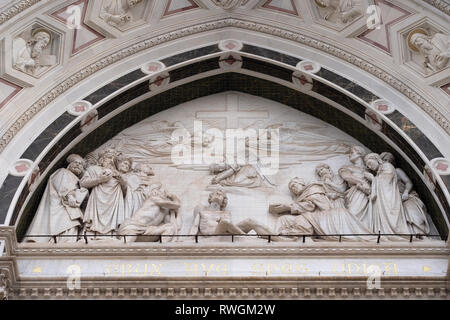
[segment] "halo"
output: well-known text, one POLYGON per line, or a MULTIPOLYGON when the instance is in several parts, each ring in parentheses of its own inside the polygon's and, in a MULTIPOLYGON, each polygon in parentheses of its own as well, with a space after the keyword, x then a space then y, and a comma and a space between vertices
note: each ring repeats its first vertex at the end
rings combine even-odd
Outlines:
POLYGON ((34 30, 31 35, 32 35, 33 38, 37 33, 42 32, 43 32, 49 35, 49 45, 52 41, 52 35, 49 31, 44 28, 38 28, 34 30))
POLYGON ((322 4, 317 0, 315 0, 316 5, 322 8, 326 8, 326 6, 322 4))
POLYGON ((422 34, 427 36, 429 35, 427 31, 424 29, 418 28, 420 29, 416 29, 410 32, 408 36, 408 45, 411 50, 415 52, 418 52, 419 50, 413 43, 412 45, 411 39, 414 34, 422 34))

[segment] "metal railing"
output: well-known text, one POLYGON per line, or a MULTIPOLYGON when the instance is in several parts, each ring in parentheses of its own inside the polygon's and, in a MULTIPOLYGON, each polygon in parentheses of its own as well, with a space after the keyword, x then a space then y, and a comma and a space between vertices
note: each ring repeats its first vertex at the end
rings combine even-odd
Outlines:
POLYGON ((411 243, 415 240, 422 240, 423 237, 430 238, 439 238, 439 240, 446 241, 445 239, 442 239, 441 235, 419 234, 384 234, 380 233, 376 234, 329 234, 325 235, 309 234, 238 234, 211 234, 207 235, 203 234, 189 235, 184 234, 168 235, 145 235, 141 234, 131 235, 103 234, 86 234, 86 233, 79 235, 28 235, 24 236, 24 241, 28 238, 49 238, 53 239, 54 243, 58 243, 58 238, 76 238, 76 241, 83 240, 87 245, 90 240, 94 241, 99 238, 109 238, 117 240, 122 240, 127 244, 127 237, 154 238, 156 237, 158 240, 148 242, 156 242, 163 243, 163 238, 191 238, 198 244, 200 238, 223 237, 230 237, 233 243, 237 237, 253 237, 267 239, 268 243, 276 241, 276 237, 293 238, 297 238, 299 239, 285 240, 287 242, 298 242, 300 239, 302 243, 305 243, 307 238, 325 239, 330 237, 334 238, 338 238, 338 242, 342 242, 344 237, 372 237, 377 243, 381 242, 382 237, 394 237, 403 238, 411 243))

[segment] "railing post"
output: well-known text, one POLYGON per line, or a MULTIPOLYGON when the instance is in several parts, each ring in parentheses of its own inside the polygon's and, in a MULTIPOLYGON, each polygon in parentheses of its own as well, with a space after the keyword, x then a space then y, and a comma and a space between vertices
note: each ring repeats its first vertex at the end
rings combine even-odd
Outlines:
POLYGON ((231 237, 233 244, 234 242, 234 234, 232 234, 231 237))
POLYGON ((381 233, 381 231, 379 231, 377 241, 377 243, 380 243, 381 233))
POLYGON ((306 241, 306 235, 303 235, 303 243, 307 242, 306 241))
POLYGON ((162 237, 164 236, 160 235, 159 238, 159 242, 162 243, 162 237))
POLYGON ((413 241, 413 234, 411 234, 410 237, 410 243, 414 242, 413 241))
POLYGON ((57 237, 55 235, 53 236, 54 242, 56 245, 57 243, 57 237))
POLYGON ((343 241, 342 240, 342 235, 339 235, 339 242, 343 241))
POLYGON ((198 235, 195 235, 195 242, 198 243, 198 235))
POLYGON ((271 235, 269 235, 268 237, 268 241, 270 244, 271 240, 271 235))
POLYGON ((88 244, 88 238, 87 240, 86 230, 84 233, 84 236, 83 236, 85 240, 85 244, 88 244))

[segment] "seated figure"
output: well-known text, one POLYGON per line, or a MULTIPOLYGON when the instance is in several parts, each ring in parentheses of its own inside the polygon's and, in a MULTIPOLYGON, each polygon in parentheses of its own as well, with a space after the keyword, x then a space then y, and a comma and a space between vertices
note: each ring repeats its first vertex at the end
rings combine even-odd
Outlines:
POLYGON ((277 203, 269 205, 269 212, 277 214, 281 214, 286 213, 291 214, 280 217, 279 222, 278 232, 283 235, 287 235, 315 234, 323 237, 327 240, 338 240, 340 234, 342 240, 357 241, 369 241, 375 238, 368 236, 357 236, 360 235, 367 235, 371 233, 362 223, 349 213, 347 209, 342 207, 336 207, 328 197, 327 192, 322 182, 314 182, 306 185, 302 178, 294 178, 289 183, 289 189, 296 198, 294 202, 290 204, 281 204, 277 203))
POLYGON ((232 224, 231 212, 224 209, 227 206, 228 200, 226 193, 221 190, 217 190, 210 193, 208 200, 210 206, 197 206, 194 211, 194 222, 190 230, 190 234, 193 235, 201 234, 206 236, 211 235, 225 235, 229 234, 238 235, 243 235, 248 233, 253 230, 262 237, 266 237, 268 235, 273 233, 267 228, 253 219, 246 219, 237 224, 232 224))

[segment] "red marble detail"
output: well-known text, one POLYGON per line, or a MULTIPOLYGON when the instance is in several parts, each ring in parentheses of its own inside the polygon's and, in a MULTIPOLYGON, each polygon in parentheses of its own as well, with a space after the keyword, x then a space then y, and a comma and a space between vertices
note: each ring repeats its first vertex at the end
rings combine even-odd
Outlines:
POLYGON ((262 7, 265 8, 274 10, 279 11, 285 13, 292 14, 298 16, 299 16, 297 8, 295 4, 294 0, 285 0, 291 2, 292 9, 290 10, 283 8, 277 7, 270 4, 274 1, 273 0, 269 0, 265 3, 264 3, 262 7))
POLYGON ((235 44, 230 42, 230 43, 227 44, 226 47, 227 48, 230 50, 234 49, 236 46, 235 44))
POLYGON ((399 17, 393 20, 388 20, 389 17, 383 16, 383 12, 381 15, 381 28, 384 28, 386 35, 386 41, 387 45, 386 46, 367 37, 368 34, 378 31, 378 29, 369 29, 365 31, 361 34, 356 37, 369 43, 382 50, 390 54, 391 54, 390 31, 391 26, 395 24, 409 16, 413 14, 412 13, 402 8, 391 3, 386 0, 374 0, 374 5, 378 5, 381 3, 392 8, 391 10, 396 10, 401 12, 404 14, 399 17))
POLYGON ((159 77, 158 76, 154 82, 154 84, 158 85, 156 86, 160 86, 162 85, 164 80, 166 79, 160 76, 159 77))
POLYGON ((381 111, 386 111, 388 110, 388 106, 384 104, 380 105, 378 105, 378 110, 381 111))
POLYGON ((440 171, 445 171, 447 170, 449 166, 447 164, 440 162, 438 162, 436 166, 436 169, 440 171))
POLYGON ((304 68, 304 70, 309 71, 314 69, 312 65, 305 65, 304 68))
POLYGON ((82 12, 81 21, 81 28, 85 29, 97 36, 94 39, 85 43, 78 47, 76 47, 76 42, 79 35, 79 29, 73 29, 74 34, 73 38, 72 47, 72 55, 73 55, 79 52, 97 42, 106 38, 101 34, 84 23, 85 18, 87 9, 88 8, 88 4, 90 0, 78 0, 63 8, 50 14, 55 18, 60 21, 66 24, 68 20, 62 16, 59 15, 66 11, 68 7, 84 3, 82 12))
POLYGON ((4 79, 1 79, 0 77, 0 82, 1 82, 9 86, 14 88, 14 91, 7 97, 2 101, 0 101, 0 109, 5 105, 17 94, 24 88, 22 87, 21 87, 4 79))
POLYGON ((155 65, 150 65, 148 68, 149 71, 154 72, 158 71, 159 67, 155 65))
POLYGON ((168 1, 163 17, 169 15, 182 12, 185 11, 197 8, 199 8, 198 4, 194 1, 192 0, 188 0, 188 1, 191 5, 189 6, 174 10, 172 10, 170 9, 172 2, 172 1, 176 1, 178 0, 168 0, 168 1))
POLYGON ((308 84, 313 84, 312 82, 308 81, 308 79, 304 76, 306 75, 301 75, 300 77, 294 76, 294 78, 298 79, 300 81, 301 85, 304 85, 310 83, 308 84))
POLYGON ((230 65, 234 65, 232 64, 236 63, 237 60, 231 55, 229 57, 224 60, 224 61, 230 65))
POLYGON ((15 166, 16 171, 19 173, 26 172, 28 169, 29 171, 29 166, 25 164, 22 163, 22 164, 15 166))
POLYGON ((83 126, 89 126, 94 122, 96 121, 98 115, 97 113, 93 113, 93 114, 88 115, 83 122, 83 126))
POLYGON ((450 83, 449 83, 445 85, 440 87, 446 94, 450 95, 450 83))
POLYGON ((75 112, 82 112, 86 111, 86 106, 82 105, 76 105, 75 108, 75 112))

